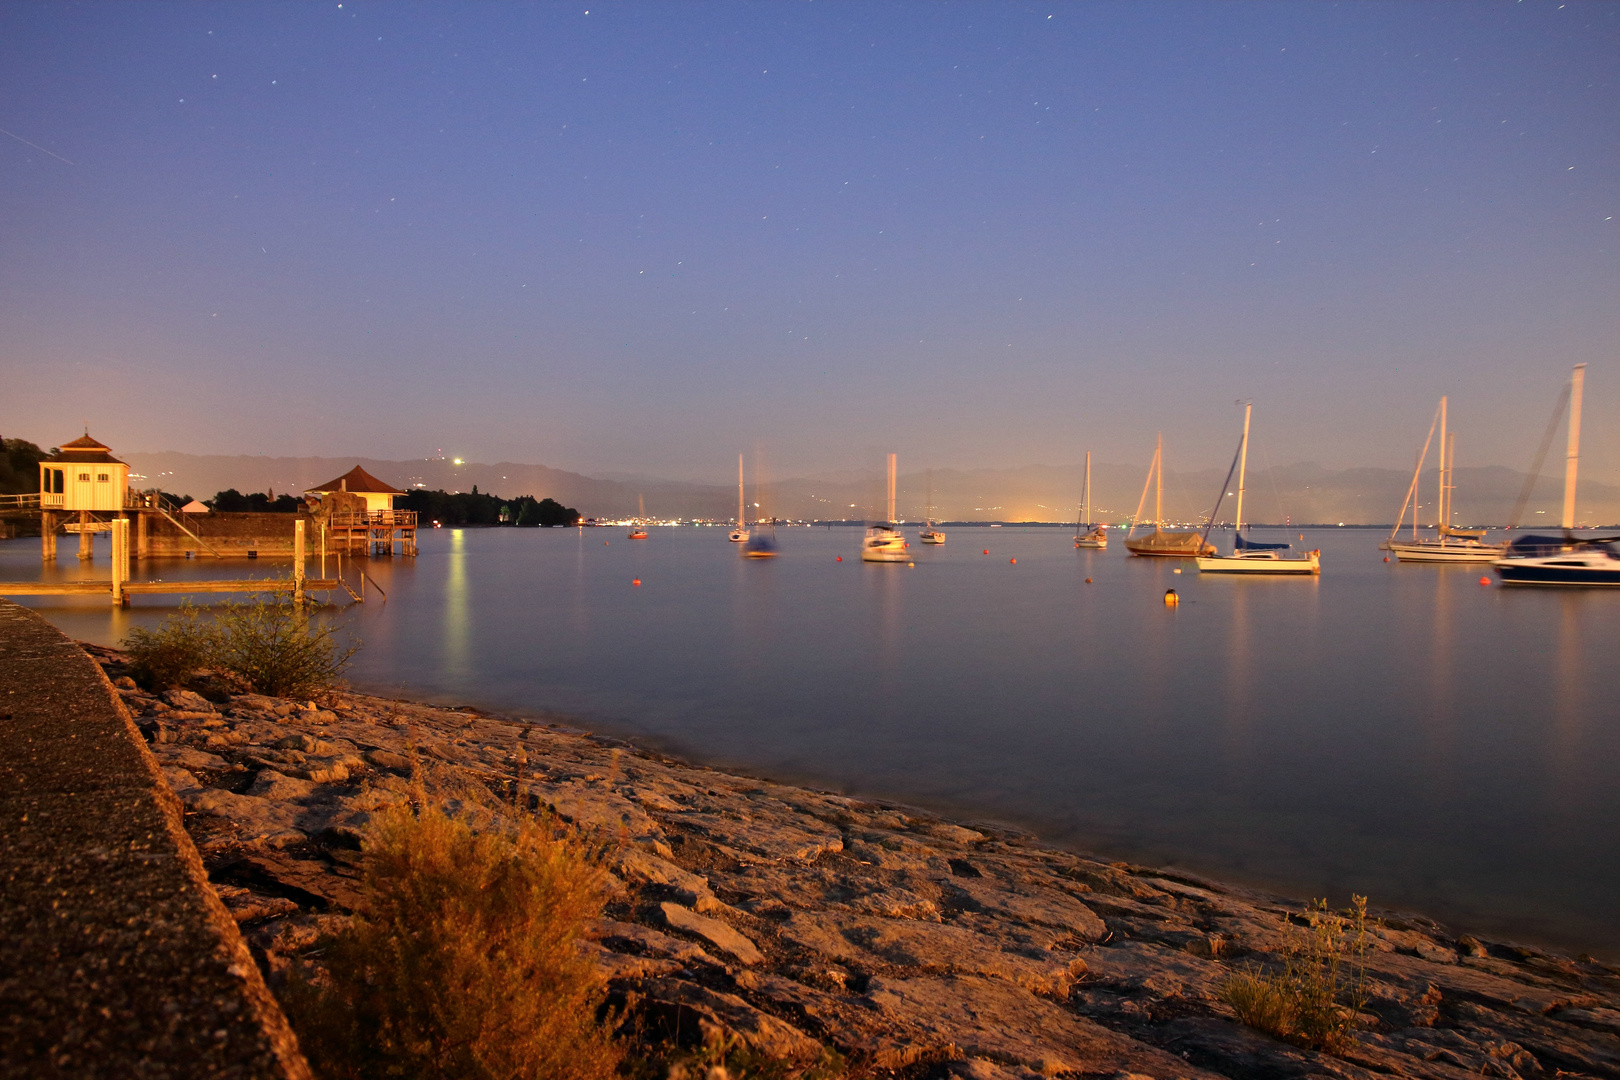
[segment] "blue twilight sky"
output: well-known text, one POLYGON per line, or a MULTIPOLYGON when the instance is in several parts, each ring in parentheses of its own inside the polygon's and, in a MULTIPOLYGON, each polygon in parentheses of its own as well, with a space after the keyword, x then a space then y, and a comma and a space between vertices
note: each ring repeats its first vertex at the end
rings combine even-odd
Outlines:
POLYGON ((90 427, 116 450, 464 457, 725 481, 739 450, 764 444, 778 476, 879 464, 887 449, 911 467, 1074 463, 1084 454, 1145 464, 1162 428, 1171 468, 1215 467, 1229 460, 1243 397, 1256 401, 1255 438, 1271 461, 1408 467, 1440 394, 1449 393, 1461 464, 1527 465, 1570 365, 1588 361, 1585 476, 1620 478, 1620 3, 554 3, 52 4, 11 1, 0 20, 0 434, 58 443, 90 427))

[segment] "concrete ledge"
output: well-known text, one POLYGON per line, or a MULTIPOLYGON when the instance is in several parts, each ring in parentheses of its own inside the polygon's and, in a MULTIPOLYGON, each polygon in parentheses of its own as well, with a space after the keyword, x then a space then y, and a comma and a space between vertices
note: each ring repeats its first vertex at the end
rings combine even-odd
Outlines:
POLYGON ((217 1077, 307 1080, 311 1073, 229 914, 208 883, 200 857, 182 826, 182 810, 98 664, 56 629, 24 608, 0 599, 0 1077, 217 1077))

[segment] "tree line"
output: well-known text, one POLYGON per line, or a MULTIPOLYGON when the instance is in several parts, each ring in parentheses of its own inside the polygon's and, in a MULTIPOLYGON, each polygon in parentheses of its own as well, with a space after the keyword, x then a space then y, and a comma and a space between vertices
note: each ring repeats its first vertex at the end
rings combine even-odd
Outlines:
POLYGON ((395 499, 396 508, 418 512, 419 524, 426 525, 436 521, 444 525, 479 525, 529 527, 573 526, 581 519, 580 513, 548 497, 538 500, 528 495, 507 499, 487 493, 480 493, 475 485, 471 492, 448 492, 441 490, 414 489, 395 499))

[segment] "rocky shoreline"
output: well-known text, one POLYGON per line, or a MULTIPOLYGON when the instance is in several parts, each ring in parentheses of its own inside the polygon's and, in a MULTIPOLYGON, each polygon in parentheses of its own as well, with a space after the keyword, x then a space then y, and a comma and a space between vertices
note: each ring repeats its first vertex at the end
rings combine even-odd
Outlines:
POLYGON ((305 703, 251 695, 143 694, 127 677, 117 651, 86 647, 105 666, 179 799, 211 879, 272 983, 323 931, 340 925, 358 894, 359 836, 373 810, 410 797, 413 781, 470 812, 500 814, 517 804, 548 809, 597 837, 607 849, 615 893, 589 934, 616 1001, 632 1003, 657 1034, 680 1043, 726 1042, 782 1076, 1025 1078, 1038 1075, 1127 1077, 1620 1076, 1620 971, 1592 960, 1460 936, 1421 918, 1386 914, 1370 931, 1367 1006, 1352 1040, 1335 1055, 1301 1049, 1240 1025, 1217 991, 1234 970, 1274 961, 1306 910, 1304 904, 1148 867, 1096 861, 999 826, 963 826, 902 806, 859 800, 691 766, 613 739, 481 713, 339 692, 305 703))

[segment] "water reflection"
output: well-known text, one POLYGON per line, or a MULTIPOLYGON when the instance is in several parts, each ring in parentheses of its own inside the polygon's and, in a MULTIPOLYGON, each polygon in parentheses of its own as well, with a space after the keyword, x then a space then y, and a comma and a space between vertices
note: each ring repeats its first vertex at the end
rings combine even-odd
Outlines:
POLYGON ((472 631, 470 609, 471 603, 468 581, 466 531, 460 528, 451 530, 444 600, 443 636, 445 667, 447 673, 454 677, 465 677, 471 670, 470 660, 472 631))

